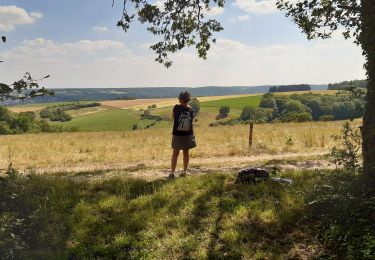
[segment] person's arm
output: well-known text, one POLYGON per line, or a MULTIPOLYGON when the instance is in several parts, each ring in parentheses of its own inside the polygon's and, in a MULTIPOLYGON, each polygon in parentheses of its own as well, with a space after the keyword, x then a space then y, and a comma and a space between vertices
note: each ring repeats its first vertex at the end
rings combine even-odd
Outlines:
POLYGON ((193 109, 189 106, 190 110, 190 115, 193 120, 195 117, 195 113, 193 109))
POLYGON ((177 107, 176 104, 173 108, 172 113, 172 120, 174 121, 177 107))

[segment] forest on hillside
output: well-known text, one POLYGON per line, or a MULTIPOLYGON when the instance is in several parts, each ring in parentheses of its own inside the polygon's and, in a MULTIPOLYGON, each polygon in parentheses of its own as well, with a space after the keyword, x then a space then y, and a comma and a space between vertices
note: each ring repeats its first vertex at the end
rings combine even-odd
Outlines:
POLYGON ((345 81, 337 83, 332 83, 328 84, 328 89, 331 90, 348 90, 354 88, 366 88, 367 86, 367 80, 354 80, 350 81, 345 81))
POLYGON ((272 93, 267 93, 263 95, 259 107, 246 106, 243 109, 240 117, 235 119, 220 120, 211 124, 212 126, 253 122, 258 123, 287 122, 329 121, 353 119, 363 117, 364 113, 365 103, 363 97, 355 96, 349 92, 337 94, 338 95, 327 95, 315 94, 311 93, 284 95, 275 95, 272 93))

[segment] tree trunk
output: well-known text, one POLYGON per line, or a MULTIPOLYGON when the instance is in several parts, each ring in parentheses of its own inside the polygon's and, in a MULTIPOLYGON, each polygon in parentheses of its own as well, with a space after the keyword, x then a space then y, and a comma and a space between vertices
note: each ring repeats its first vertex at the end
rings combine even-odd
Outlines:
POLYGON ((367 72, 368 80, 368 87, 366 109, 362 128, 363 142, 364 176, 369 181, 368 183, 374 187, 375 181, 375 0, 362 0, 362 31, 360 37, 360 39, 363 51, 366 58, 366 63, 365 67, 367 72))

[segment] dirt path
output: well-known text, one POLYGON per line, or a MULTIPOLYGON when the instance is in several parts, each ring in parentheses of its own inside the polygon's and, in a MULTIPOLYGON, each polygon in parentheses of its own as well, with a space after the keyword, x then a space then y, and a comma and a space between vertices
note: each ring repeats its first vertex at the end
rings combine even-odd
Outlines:
MULTIPOLYGON (((316 152, 314 153, 289 153, 273 155, 243 156, 232 156, 205 158, 192 158, 189 171, 191 175, 215 172, 234 173, 242 168, 251 166, 260 167, 277 167, 282 170, 311 169, 331 169, 335 167, 323 158, 325 152, 316 152)), ((51 168, 33 169, 33 172, 40 174, 47 174, 67 178, 71 178, 75 180, 90 180, 103 179, 113 177, 122 177, 127 176, 147 179, 148 180, 153 180, 167 177, 169 166, 169 160, 159 161, 151 160, 146 162, 130 163, 125 162, 116 164, 78 165, 51 168)), ((181 168, 180 161, 177 169, 181 168)))

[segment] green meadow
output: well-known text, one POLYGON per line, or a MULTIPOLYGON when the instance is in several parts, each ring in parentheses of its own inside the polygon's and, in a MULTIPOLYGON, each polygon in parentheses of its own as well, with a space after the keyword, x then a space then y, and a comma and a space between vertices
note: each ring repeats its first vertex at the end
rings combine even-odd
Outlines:
POLYGON ((153 123, 153 120, 145 119, 141 120, 140 113, 138 112, 128 110, 116 109, 110 109, 105 111, 101 111, 93 114, 85 115, 73 118, 71 121, 54 123, 55 124, 71 128, 78 128, 79 131, 106 131, 127 130, 131 130, 134 124, 139 126, 137 127, 144 128, 153 123))
POLYGON ((218 100, 211 101, 201 102, 201 107, 215 107, 219 108, 223 106, 228 106, 232 109, 242 109, 247 106, 256 107, 258 107, 260 103, 262 96, 260 95, 258 96, 249 96, 245 97, 233 98, 218 100))

